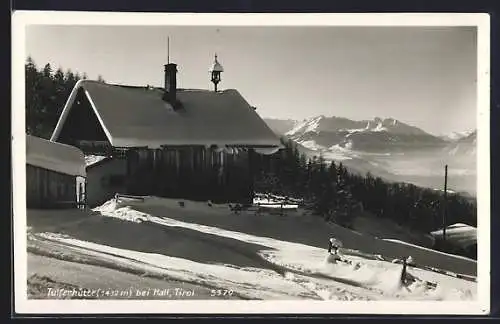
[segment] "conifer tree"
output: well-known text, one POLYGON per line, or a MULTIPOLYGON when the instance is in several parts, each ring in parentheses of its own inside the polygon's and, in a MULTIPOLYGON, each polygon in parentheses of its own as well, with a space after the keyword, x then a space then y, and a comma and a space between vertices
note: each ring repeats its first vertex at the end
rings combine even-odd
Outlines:
MULTIPOLYGON (((64 73, 60 67, 54 70, 50 63, 45 64, 39 71, 32 57, 27 57, 25 64, 25 94, 26 104, 25 108, 26 116, 26 133, 45 138, 49 138, 62 112, 62 110, 69 96, 80 76, 75 74, 69 69, 64 73)), ((86 79, 86 73, 82 76, 86 79)))
POLYGON ((41 122, 40 116, 41 104, 39 96, 37 91, 38 85, 40 78, 39 73, 35 64, 31 57, 28 57, 25 66, 25 77, 26 81, 25 86, 25 100, 26 130, 27 134, 38 134, 38 126, 41 122))

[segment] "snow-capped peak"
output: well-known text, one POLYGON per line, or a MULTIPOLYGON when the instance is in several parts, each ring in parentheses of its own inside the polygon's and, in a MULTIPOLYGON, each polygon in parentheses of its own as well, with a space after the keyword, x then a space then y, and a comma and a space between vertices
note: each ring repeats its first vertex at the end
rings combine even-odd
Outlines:
POLYGON ((387 128, 382 126, 382 122, 379 122, 377 125, 372 131, 378 132, 383 131, 387 131, 387 128))
POLYGON ((304 133, 317 131, 317 129, 321 120, 326 117, 324 117, 323 115, 319 116, 303 120, 302 122, 298 122, 291 130, 286 133, 286 135, 291 135, 295 134, 299 132, 304 133))
POLYGON ((396 120, 394 119, 389 119, 383 120, 379 117, 375 117, 374 120, 370 120, 366 121, 366 126, 363 128, 343 129, 341 130, 350 133, 346 136, 349 137, 352 133, 363 132, 376 132, 389 131, 389 127, 396 125, 396 120))

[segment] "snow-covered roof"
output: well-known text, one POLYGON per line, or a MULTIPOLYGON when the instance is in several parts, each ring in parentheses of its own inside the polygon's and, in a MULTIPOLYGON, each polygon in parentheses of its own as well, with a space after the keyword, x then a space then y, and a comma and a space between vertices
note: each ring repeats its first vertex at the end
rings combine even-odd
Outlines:
POLYGON ((242 96, 237 90, 231 89, 217 92, 197 89, 177 89, 177 98, 182 104, 182 108, 174 110, 171 105, 162 99, 165 90, 158 88, 136 87, 116 85, 87 80, 81 80, 75 86, 64 108, 59 121, 53 133, 51 140, 57 140, 79 90, 83 89, 97 116, 100 123, 112 146, 117 147, 144 147, 157 148, 163 145, 203 145, 261 147, 281 147, 280 140, 242 96))
POLYGON ((26 135, 26 163, 30 165, 53 171, 75 176, 86 177, 85 166, 85 160, 83 152, 79 149, 75 147, 47 140, 37 137, 29 135, 26 135))
MULTIPOLYGON (((455 223, 457 224, 449 225, 446 229, 446 240, 464 248, 477 243, 477 228, 469 225, 460 223, 455 223)), ((436 238, 442 239, 443 233, 442 229, 430 233, 436 238)))

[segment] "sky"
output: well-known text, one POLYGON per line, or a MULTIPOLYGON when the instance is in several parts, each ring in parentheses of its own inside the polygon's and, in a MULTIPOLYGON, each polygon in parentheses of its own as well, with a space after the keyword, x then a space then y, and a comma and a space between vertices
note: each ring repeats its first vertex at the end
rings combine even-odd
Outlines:
POLYGON ((167 37, 170 37, 169 60, 178 65, 178 88, 212 89, 209 72, 215 52, 224 68, 219 89, 237 89, 262 117, 300 120, 320 115, 345 117, 350 119, 395 118, 437 135, 476 128, 476 113, 477 37, 475 27, 357 27, 345 26, 311 27, 149 26, 81 26, 33 25, 26 29, 26 56, 31 56, 40 68, 48 62, 55 69, 59 67, 86 74, 91 80, 101 75, 107 82, 134 85, 148 85, 163 86, 163 66, 167 60, 167 37))

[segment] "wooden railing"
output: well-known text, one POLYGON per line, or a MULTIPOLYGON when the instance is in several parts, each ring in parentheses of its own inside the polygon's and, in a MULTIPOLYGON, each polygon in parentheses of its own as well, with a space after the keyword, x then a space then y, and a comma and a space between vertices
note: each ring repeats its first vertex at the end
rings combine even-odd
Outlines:
POLYGON ((122 198, 144 202, 147 196, 132 195, 116 193, 114 198, 116 203, 121 198, 122 198))

